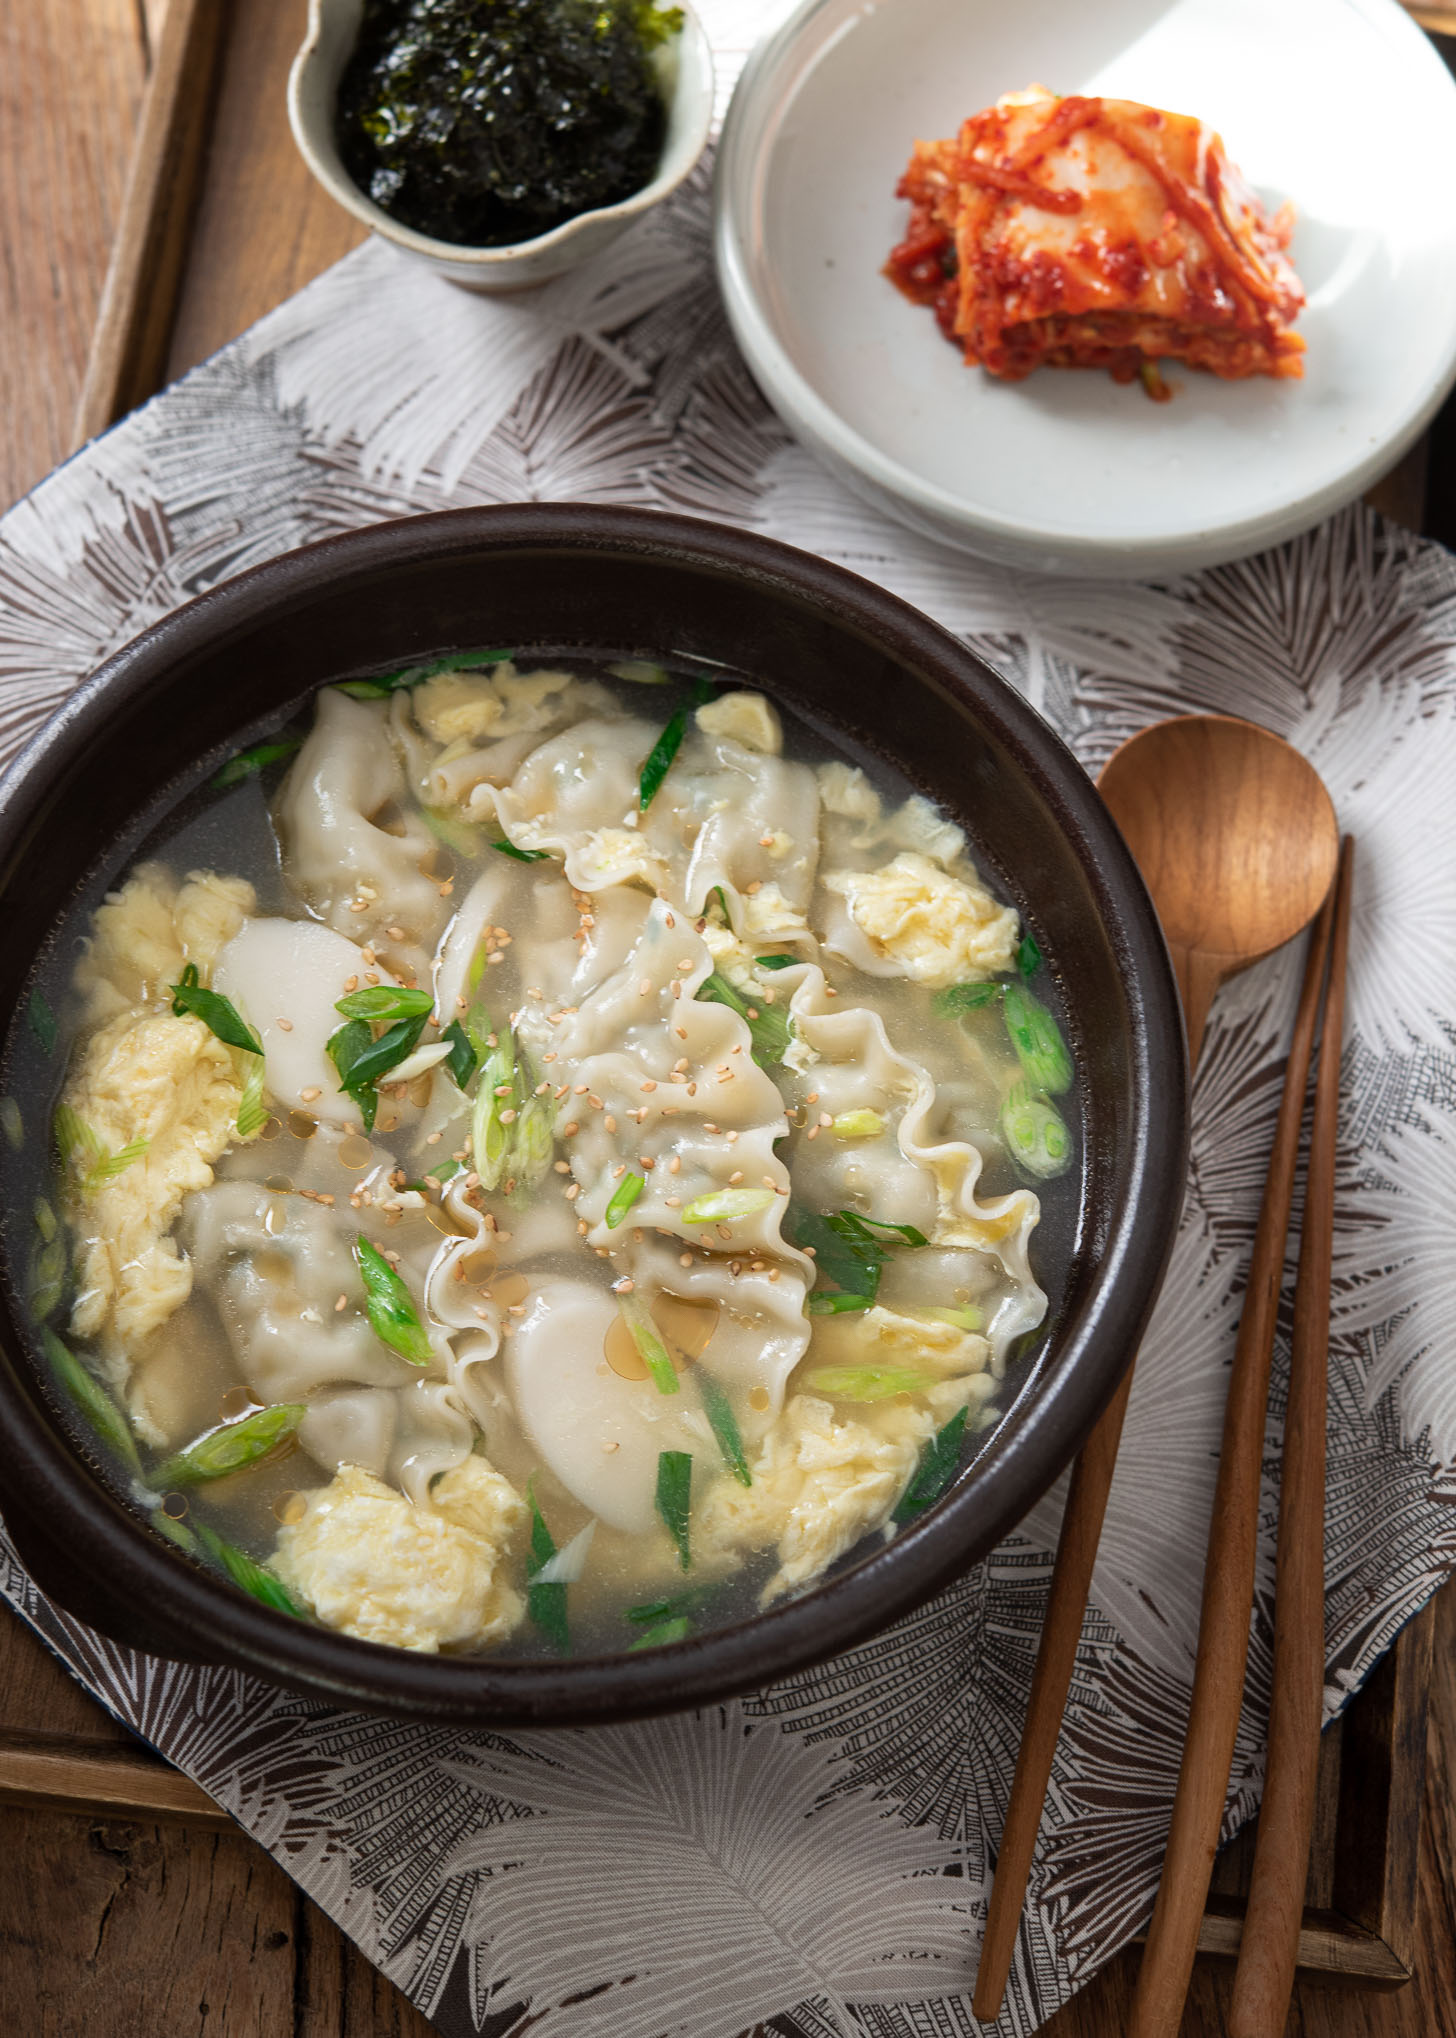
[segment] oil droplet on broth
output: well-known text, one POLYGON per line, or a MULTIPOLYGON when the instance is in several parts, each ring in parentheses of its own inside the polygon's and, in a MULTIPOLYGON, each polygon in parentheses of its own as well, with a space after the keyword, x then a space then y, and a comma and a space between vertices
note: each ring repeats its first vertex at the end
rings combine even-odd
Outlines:
POLYGON ((313 1136, 317 1128, 317 1120, 305 1112, 295 1110, 290 1112, 288 1120, 288 1130, 296 1139, 306 1140, 313 1136))
POLYGON ((690 1359, 700 1358, 717 1329, 721 1309, 717 1303, 688 1301, 664 1292, 652 1304, 652 1316, 670 1345, 690 1359))
POLYGON ((367 1168, 373 1160, 374 1151, 370 1141, 357 1134, 348 1134, 340 1141, 336 1150, 339 1163, 353 1173, 367 1168))
POLYGON ((179 1492, 171 1492, 164 1496, 161 1506, 163 1511, 170 1519, 179 1521, 185 1518, 189 1510, 189 1502, 187 1496, 179 1492))
POLYGON ((297 1490, 280 1494, 272 1503, 272 1514, 283 1526, 292 1526, 301 1522, 307 1511, 307 1500, 305 1495, 297 1490))
MULTIPOLYGON (((492 1300, 503 1309, 523 1304, 529 1292, 529 1282, 523 1274, 513 1272, 502 1275, 492 1283, 489 1292, 492 1300)), ((483 1254, 469 1256, 466 1262, 468 1280, 473 1278, 469 1270, 474 1261, 487 1256, 483 1254)))
POLYGON ((608 1366, 617 1376, 630 1381, 644 1380, 649 1377, 648 1369, 625 1322, 619 1317, 609 1326, 604 1339, 604 1355, 608 1366))
POLYGON ((292 1190, 293 1184, 289 1176, 281 1174, 274 1174, 266 1178, 265 1187, 276 1193, 287 1193, 292 1190))
POLYGON ((275 1117, 270 1116, 265 1121, 258 1133, 258 1139, 265 1142, 276 1140, 280 1135, 282 1129, 279 1120, 275 1117))
POLYGON ((751 1389, 748 1397, 750 1405, 754 1410, 761 1412, 768 1409, 770 1405, 770 1395, 767 1389, 760 1385, 751 1389))
POLYGON ((470 1236, 468 1232, 462 1230, 450 1212, 444 1205, 426 1201, 421 1212, 427 1222, 446 1237, 459 1237, 470 1236))

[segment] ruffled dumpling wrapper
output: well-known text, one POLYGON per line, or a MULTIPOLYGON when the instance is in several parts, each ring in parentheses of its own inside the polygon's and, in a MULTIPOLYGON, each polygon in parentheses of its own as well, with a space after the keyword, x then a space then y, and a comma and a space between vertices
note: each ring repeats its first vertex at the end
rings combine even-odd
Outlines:
POLYGON ((408 811, 405 773, 390 737, 387 704, 356 700, 332 686, 318 693, 314 724, 277 796, 276 819, 289 883, 300 899, 334 931, 373 948, 397 972, 419 970, 449 910, 439 879, 427 873, 435 854, 435 839, 422 819, 408 811))
POLYGON ((613 694, 600 684, 549 668, 521 674, 509 660, 489 668, 440 674, 395 699, 394 726, 418 795, 427 808, 456 814, 470 826, 496 822, 496 793, 512 781, 527 756, 552 732, 587 715, 610 721, 624 712, 613 694))

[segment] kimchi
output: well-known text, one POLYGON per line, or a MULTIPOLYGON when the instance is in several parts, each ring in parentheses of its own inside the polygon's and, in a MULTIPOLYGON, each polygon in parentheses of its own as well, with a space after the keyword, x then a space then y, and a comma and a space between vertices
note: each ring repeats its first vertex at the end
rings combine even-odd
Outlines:
POLYGON ((1157 364, 1171 359, 1227 379, 1302 376, 1305 341, 1291 329, 1305 295, 1287 251, 1295 217, 1287 204, 1271 217, 1229 158, 1219 135, 1198 119, 1127 101, 1087 96, 1059 97, 1035 86, 966 119, 955 139, 917 143, 897 191, 912 206, 907 236, 891 253, 885 272, 911 300, 932 307, 941 329, 971 363, 1004 380, 1021 380, 1039 366, 1106 368, 1119 382, 1141 377, 1150 395, 1168 394, 1157 364))

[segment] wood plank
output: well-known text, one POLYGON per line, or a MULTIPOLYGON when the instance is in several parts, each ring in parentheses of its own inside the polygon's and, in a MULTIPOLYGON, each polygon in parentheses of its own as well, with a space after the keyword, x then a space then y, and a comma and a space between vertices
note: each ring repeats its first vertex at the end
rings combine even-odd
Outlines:
POLYGON ((33 2038, 196 2038, 284 2038, 294 2030, 296 1892, 283 1872, 245 1836, 12 1809, 5 1814, 5 1847, 0 1850, 0 1956, 8 2029, 33 2038))
POLYGON ((365 230, 316 185, 291 140, 285 102, 286 79, 306 21, 306 0, 233 0, 231 27, 223 62, 223 80, 210 141, 206 183, 193 231, 186 278, 169 355, 168 377, 177 377, 223 345, 366 237, 365 230))
POLYGON ((154 393, 163 382, 214 97, 225 18, 222 0, 170 0, 155 47, 118 231, 115 238, 73 433, 73 444, 82 445, 154 393))
POLYGON ((128 1749, 136 1745, 133 1736, 95 1702, 58 1659, 8 1607, 0 1603, 0 1739, 33 1734, 38 1730, 79 1748, 128 1749))
POLYGON ((0 1801, 37 1808, 76 1811, 95 1816, 179 1820, 210 1830, 237 1830, 225 1812, 194 1782, 178 1770, 137 1748, 132 1752, 80 1748, 74 1744, 10 1737, 0 1739, 0 1801))
POLYGON ((295 2022, 290 2038, 438 2038, 434 2028, 414 2006, 322 1912, 300 1894, 296 1918, 295 2022))
POLYGON ((0 11, 0 278, 0 502, 5 507, 41 479, 70 449, 73 418, 90 348, 107 257, 117 225, 145 69, 145 48, 134 0, 6 0, 0 11))

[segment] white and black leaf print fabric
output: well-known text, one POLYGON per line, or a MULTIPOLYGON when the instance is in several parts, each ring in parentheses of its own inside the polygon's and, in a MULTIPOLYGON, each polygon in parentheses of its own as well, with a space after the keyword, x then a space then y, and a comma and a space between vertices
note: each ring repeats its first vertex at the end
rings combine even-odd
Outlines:
MULTIPOLYGON (((1456 887, 1456 560, 1356 507, 1275 553, 1159 587, 1049 580, 981 565, 877 520, 786 439, 732 348, 707 257, 707 171, 595 266, 519 300, 468 297, 371 243, 71 462, 0 521, 0 751, 7 757, 103 657, 179 603, 259 558, 380 517, 470 502, 552 498, 628 502, 747 524, 847 564, 917 603, 984 653, 1053 721, 1090 771, 1136 728, 1169 713, 1217 709, 1268 723, 1313 758, 1360 843, 1343 1098, 1331 1383, 1327 1712, 1339 1709, 1456 1559, 1456 887)), ((106 1705, 216 1795, 449 2036, 498 2038, 529 2015, 552 2038, 728 2038, 758 2023, 792 2038, 970 2038, 969 1990, 1055 1545, 1061 1494, 1053 1492, 1003 1546, 932 1604, 837 1661, 727 1707, 598 1733, 494 1735, 389 1724, 288 1697, 239 1675, 147 1660, 103 1640, 45 1602, 0 1539, 0 1589, 106 1705)), ((1134 1932, 1150 1907, 1178 1762, 1223 1394, 1300 966, 1293 952, 1254 969, 1219 996, 1198 1075, 1191 1188, 1171 1274, 1142 1356, 1000 2038, 1031 2033, 1134 1932)), ((1250 1686, 1225 1829, 1248 1818, 1259 1799, 1270 1654, 1270 1567, 1284 1379, 1280 1352, 1271 1409, 1262 1566, 1250 1686)), ((712 0, 725 90, 764 7, 712 0)))

